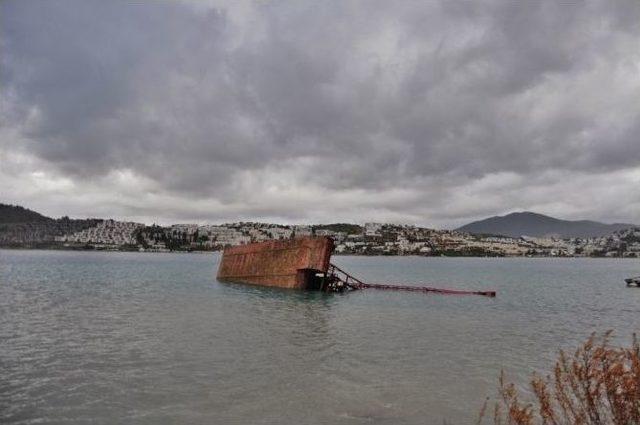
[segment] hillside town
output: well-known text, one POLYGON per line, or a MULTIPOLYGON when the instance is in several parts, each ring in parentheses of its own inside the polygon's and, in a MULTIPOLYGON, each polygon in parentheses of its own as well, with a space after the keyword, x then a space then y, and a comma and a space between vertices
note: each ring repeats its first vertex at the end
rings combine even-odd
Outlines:
POLYGON ((560 239, 561 238, 508 237, 493 235, 476 235, 459 231, 430 229, 416 226, 375 223, 367 223, 362 226, 351 224, 311 225, 284 225, 248 222, 215 225, 181 224, 166 226, 98 219, 73 221, 60 219, 49 222, 17 226, 5 225, 0 228, 0 245, 15 247, 44 247, 67 249, 130 250, 145 252, 162 252, 177 251, 192 252, 221 250, 225 247, 275 239, 284 239, 310 235, 331 237, 335 242, 335 253, 339 255, 409 255, 432 256, 505 256, 584 257, 640 257, 640 228, 631 228, 615 232, 605 237, 560 239))

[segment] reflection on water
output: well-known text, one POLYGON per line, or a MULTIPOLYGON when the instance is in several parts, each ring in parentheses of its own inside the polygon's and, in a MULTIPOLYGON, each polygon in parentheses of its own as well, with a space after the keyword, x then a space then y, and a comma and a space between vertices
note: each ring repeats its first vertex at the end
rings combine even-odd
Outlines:
POLYGON ((498 289, 496 299, 372 291, 336 295, 215 282, 218 255, 199 255, 23 251, 0 251, 0 423, 192 423, 383 424, 470 423, 487 395, 495 394, 495 380, 502 367, 515 380, 526 384, 530 370, 549 367, 558 347, 572 347, 594 330, 615 329, 622 340, 639 328, 640 291, 625 288, 621 278, 638 273, 639 262, 624 260, 490 259, 335 257, 338 265, 369 281, 421 282, 459 288, 498 289))

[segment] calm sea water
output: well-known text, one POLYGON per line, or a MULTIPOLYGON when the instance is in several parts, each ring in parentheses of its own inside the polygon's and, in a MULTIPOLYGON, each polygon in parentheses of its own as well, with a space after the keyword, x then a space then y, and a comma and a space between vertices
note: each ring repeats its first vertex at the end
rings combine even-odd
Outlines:
POLYGON ((392 257, 334 257, 334 262, 365 280, 380 282, 424 282, 457 288, 497 289, 497 298, 434 295, 368 290, 338 296, 217 283, 214 277, 219 255, 197 255, 0 250, 0 423, 264 424, 417 424, 471 424, 486 396, 495 396, 497 376, 502 368, 511 379, 525 386, 531 371, 549 369, 559 347, 572 348, 594 331, 615 330, 620 341, 627 341, 640 326, 640 289, 625 288, 622 278, 640 273, 640 261, 607 259, 472 259, 392 257))

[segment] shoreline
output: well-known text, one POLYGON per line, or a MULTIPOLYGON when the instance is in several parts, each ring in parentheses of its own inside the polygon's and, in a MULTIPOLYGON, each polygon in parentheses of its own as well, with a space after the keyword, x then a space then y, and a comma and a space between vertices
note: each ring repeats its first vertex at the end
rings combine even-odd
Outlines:
MULTIPOLYGON (((372 254, 350 253, 338 253, 334 252, 331 256, 338 257, 408 257, 433 258, 465 258, 518 259, 526 258, 531 259, 607 259, 640 260, 638 257, 624 256, 556 256, 534 255, 484 255, 425 255, 409 254, 405 255, 395 254, 372 254)), ((0 246, 0 250, 23 251, 56 251, 79 252, 96 252, 119 253, 160 254, 196 254, 200 255, 207 254, 222 253, 223 250, 162 250, 118 249, 102 247, 95 248, 69 247, 57 247, 53 246, 39 247, 34 247, 0 246)))

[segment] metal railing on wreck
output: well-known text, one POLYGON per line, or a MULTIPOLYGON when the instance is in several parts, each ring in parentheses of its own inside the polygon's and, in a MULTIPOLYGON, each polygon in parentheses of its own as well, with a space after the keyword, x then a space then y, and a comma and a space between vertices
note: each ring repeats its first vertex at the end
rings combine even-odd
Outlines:
POLYGON ((389 290, 434 293, 448 295, 478 295, 492 297, 496 297, 496 291, 474 291, 436 288, 427 286, 415 286, 373 283, 366 283, 346 272, 334 264, 330 264, 328 270, 327 275, 336 282, 343 283, 338 286, 353 290, 362 289, 372 289, 389 290))

